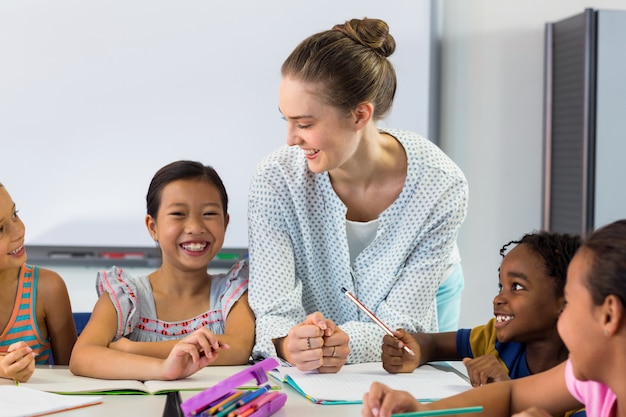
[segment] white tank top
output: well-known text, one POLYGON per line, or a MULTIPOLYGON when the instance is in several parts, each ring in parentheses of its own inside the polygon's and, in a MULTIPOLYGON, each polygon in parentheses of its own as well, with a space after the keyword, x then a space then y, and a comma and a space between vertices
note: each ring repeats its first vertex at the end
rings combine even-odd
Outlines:
POLYGON ((354 265, 354 262, 358 255, 374 240, 379 224, 379 220, 375 219, 367 222, 360 222, 348 220, 346 218, 346 231, 349 248, 351 264, 354 265))

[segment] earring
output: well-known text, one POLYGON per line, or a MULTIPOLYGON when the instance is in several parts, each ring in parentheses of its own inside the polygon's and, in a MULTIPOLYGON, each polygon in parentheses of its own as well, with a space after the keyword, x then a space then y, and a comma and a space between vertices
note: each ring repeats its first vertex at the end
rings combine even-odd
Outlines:
POLYGON ((608 331, 606 330, 604 330, 604 336, 608 336, 608 331))

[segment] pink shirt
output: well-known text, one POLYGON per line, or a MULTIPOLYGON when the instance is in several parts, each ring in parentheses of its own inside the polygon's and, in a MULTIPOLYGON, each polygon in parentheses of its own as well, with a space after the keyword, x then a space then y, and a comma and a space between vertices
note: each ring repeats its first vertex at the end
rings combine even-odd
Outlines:
POLYGON ((565 372, 565 379, 567 387, 572 396, 584 404, 586 409, 587 416, 596 417, 610 417, 615 415, 614 407, 616 404, 616 396, 610 388, 604 384, 596 381, 581 381, 576 379, 573 372, 571 361, 568 359, 565 372))

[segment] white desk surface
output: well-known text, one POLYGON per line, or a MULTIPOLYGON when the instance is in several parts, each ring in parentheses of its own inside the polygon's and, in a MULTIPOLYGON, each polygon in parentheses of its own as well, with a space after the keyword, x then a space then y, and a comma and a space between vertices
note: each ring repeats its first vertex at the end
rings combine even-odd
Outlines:
MULTIPOLYGON (((103 417, 126 416, 163 416, 166 399, 166 395, 104 395, 102 404, 76 409, 54 414, 59 416, 78 417, 103 417)), ((284 407, 273 415, 277 417, 303 417, 321 415, 332 417, 336 416, 355 417, 360 416, 361 405, 322 405, 314 404, 297 393, 291 387, 284 387, 282 391, 288 394, 288 398, 284 407)), ((195 392, 181 392, 181 397, 183 401, 197 393, 195 392)))
MULTIPOLYGON (((146 416, 162 417, 166 401, 166 395, 140 395, 102 395, 103 403, 53 414, 54 416, 83 417, 146 416)), ((332 417, 337 416, 360 416, 361 404, 341 405, 321 405, 315 404, 303 397, 290 387, 283 384, 282 392, 288 395, 287 401, 284 407, 273 415, 277 417, 303 417, 321 415, 332 417)), ((229 376, 245 368, 245 366, 217 366, 207 368, 219 375, 229 376)), ((180 393, 183 402, 200 391, 184 391, 180 393)), ((271 382, 280 384, 274 380, 271 382)))
POLYGON ((103 402, 99 404, 52 414, 54 416, 78 416, 101 417, 134 416, 162 416, 164 410, 166 395, 103 395, 103 402))

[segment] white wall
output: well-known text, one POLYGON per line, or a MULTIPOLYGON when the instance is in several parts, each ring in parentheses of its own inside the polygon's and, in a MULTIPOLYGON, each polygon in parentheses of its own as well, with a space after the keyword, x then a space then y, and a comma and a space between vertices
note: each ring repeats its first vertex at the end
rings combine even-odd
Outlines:
MULTIPOLYGON (((224 247, 247 247, 247 193, 252 171, 261 158, 285 142, 285 128, 276 104, 281 63, 303 38, 351 18, 376 17, 387 21, 398 46, 391 58, 398 76, 399 89, 387 125, 427 134, 429 128, 431 0, 395 0, 393 8, 378 0, 317 0, 313 3, 284 0, 232 0, 224 2, 208 0, 130 0, 22 0, 18 2, 0 2, 0 144, 0 180, 10 192, 26 225, 26 244, 85 246, 153 246, 144 227, 145 194, 151 177, 159 167, 176 159, 195 159, 216 167, 229 191, 231 219, 224 247)), ((94 281, 98 267, 64 267, 37 262, 60 273, 66 281, 74 311, 90 311, 96 299, 94 281)), ((126 268, 139 275, 153 268, 126 268)))
POLYGON ((398 45, 391 59, 397 71, 400 88, 388 120, 389 125, 428 134, 429 111, 430 0, 395 0, 393 8, 378 0, 317 0, 313 3, 284 0, 175 1, 169 0, 22 0, 0 2, 0 139, 12 152, 0 162, 0 180, 9 190, 27 227, 26 244, 44 245, 150 247, 154 245, 144 227, 145 195, 150 180, 158 168, 176 159, 194 159, 214 166, 222 177, 229 194, 231 219, 224 244, 225 248, 247 248, 247 192, 254 167, 267 154, 285 143, 285 126, 276 105, 281 64, 297 44, 307 36, 357 16, 385 18, 398 45))
MULTIPOLYGON (((499 248, 505 243, 541 227, 542 163, 544 25, 582 12, 586 7, 626 9, 624 0, 585 1, 575 0, 560 1, 552 0, 439 0, 442 27, 441 122, 440 141, 442 147, 464 170, 470 185, 470 202, 467 220, 461 231, 460 244, 466 280, 460 324, 465 327, 480 324, 492 317, 491 302, 497 288, 497 269, 500 263, 499 248)), ((93 287, 94 271, 80 268, 73 270, 60 270, 72 292, 76 292, 75 310, 80 311, 90 307, 95 298, 93 287)))
POLYGON ((542 200, 544 32, 545 23, 560 20, 583 12, 585 8, 626 9, 624 0, 587 1, 573 0, 562 1, 550 0, 438 0, 441 14, 442 78, 440 145, 464 171, 470 184, 470 199, 468 215, 460 235, 460 247, 466 279, 460 325, 466 327, 481 324, 493 316, 492 301, 497 289, 497 271, 500 261, 499 250, 502 245, 529 232, 540 229, 542 200))

